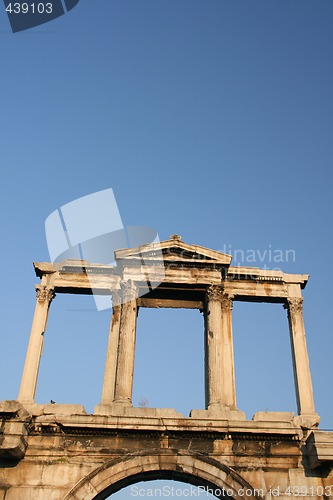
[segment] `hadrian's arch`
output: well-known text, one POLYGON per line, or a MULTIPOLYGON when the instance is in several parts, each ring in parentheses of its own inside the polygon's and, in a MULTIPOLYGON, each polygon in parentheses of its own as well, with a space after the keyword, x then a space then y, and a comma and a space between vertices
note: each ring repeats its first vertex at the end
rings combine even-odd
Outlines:
POLYGON ((71 260, 56 264, 44 262, 34 264, 36 274, 40 281, 36 286, 36 305, 19 393, 17 400, 0 402, 0 500, 37 500, 102 499, 115 490, 138 481, 160 478, 178 479, 192 484, 227 490, 232 498, 241 498, 264 497, 270 500, 272 488, 279 488, 279 495, 284 500, 300 491, 305 498, 326 498, 333 495, 333 432, 319 430, 319 418, 315 409, 303 314, 303 292, 309 277, 305 274, 289 274, 282 271, 232 266, 230 255, 196 245, 187 245, 175 234, 169 240, 136 248, 117 250, 115 254, 115 266, 71 260), (171 408, 134 407, 132 401, 137 315, 140 308, 162 308, 198 309, 204 314, 205 360, 205 408, 193 409, 188 417, 171 408), (36 404, 35 399, 40 361, 44 344, 47 340, 47 320, 52 311, 52 303, 59 294, 92 294, 98 296, 113 295, 103 385, 97 389, 95 412, 89 415, 81 404, 36 404), (236 301, 277 303, 284 307, 288 316, 297 412, 256 412, 251 420, 247 420, 243 411, 237 405, 234 366, 234 351, 232 325, 233 305, 236 301))

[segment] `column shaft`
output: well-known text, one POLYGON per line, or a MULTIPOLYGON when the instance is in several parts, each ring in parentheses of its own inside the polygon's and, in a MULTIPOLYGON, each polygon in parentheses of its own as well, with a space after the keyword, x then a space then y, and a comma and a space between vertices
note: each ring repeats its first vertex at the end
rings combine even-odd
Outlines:
POLYGON ((206 351, 206 405, 208 408, 221 407, 229 409, 236 409, 234 365, 232 338, 231 312, 232 302, 230 298, 222 293, 221 287, 217 286, 211 286, 208 290, 207 304, 206 308, 205 323, 206 335, 205 333, 206 351))
POLYGON ((121 308, 120 299, 117 293, 112 293, 113 311, 111 318, 107 352, 104 375, 104 380, 103 384, 101 405, 107 405, 113 402, 115 394, 115 386, 117 363, 119 336, 120 326, 121 308))
POLYGON ((232 330, 232 299, 227 294, 223 294, 221 302, 222 310, 222 337, 223 361, 222 368, 223 372, 222 379, 223 401, 226 406, 230 409, 236 409, 236 395, 235 382, 234 359, 233 339, 232 330))
POLYGON ((303 298, 289 298, 286 307, 288 311, 288 316, 293 363, 295 386, 298 410, 299 415, 310 415, 315 414, 315 410, 311 377, 306 340, 304 323, 302 311, 303 298))
POLYGON ((36 303, 27 352, 18 398, 19 401, 33 403, 35 398, 39 368, 43 345, 44 337, 47 321, 49 308, 51 301, 54 296, 54 289, 44 286, 42 287, 38 287, 36 291, 36 303))
POLYGON ((132 406, 132 393, 134 369, 135 344, 136 336, 137 303, 136 298, 136 288, 130 280, 125 287, 121 315, 119 338, 117 364, 115 387, 115 395, 114 402, 132 406))

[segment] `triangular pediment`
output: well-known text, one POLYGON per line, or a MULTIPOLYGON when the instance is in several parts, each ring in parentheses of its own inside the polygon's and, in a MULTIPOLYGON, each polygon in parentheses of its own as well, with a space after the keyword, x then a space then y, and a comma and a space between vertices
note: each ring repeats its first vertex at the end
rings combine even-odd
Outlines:
POLYGON ((226 254, 197 245, 189 245, 182 241, 180 237, 173 236, 168 240, 149 244, 134 248, 118 250, 114 253, 117 261, 127 261, 144 260, 146 263, 150 261, 161 261, 173 263, 193 263, 197 262, 211 264, 219 264, 223 266, 229 266, 232 258, 231 256, 226 254))

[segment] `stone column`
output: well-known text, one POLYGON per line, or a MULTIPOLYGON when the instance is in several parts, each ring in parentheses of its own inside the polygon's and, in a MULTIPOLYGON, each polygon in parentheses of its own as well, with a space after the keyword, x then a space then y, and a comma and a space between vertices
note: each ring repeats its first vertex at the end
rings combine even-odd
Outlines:
POLYGON ((117 292, 112 292, 112 302, 113 312, 111 317, 107 352, 102 393, 101 405, 109 405, 113 402, 115 394, 115 386, 117 363, 119 336, 121 312, 121 307, 120 294, 117 292))
POLYGON ((213 285, 208 288, 205 321, 206 367, 206 405, 209 410, 220 409, 235 410, 236 408, 234 365, 232 334, 231 312, 232 308, 232 299, 228 295, 224 294, 220 286, 213 285))
POLYGON ((295 386, 298 410, 299 415, 315 415, 315 410, 311 376, 307 349, 302 307, 303 298, 294 297, 296 298, 288 298, 288 302, 284 306, 288 312, 288 316, 293 364, 295 386))
POLYGON ((234 410, 236 409, 236 394, 235 381, 234 358, 232 323, 232 308, 233 304, 231 295, 223 294, 221 299, 222 313, 222 332, 223 354, 223 367, 222 365, 223 375, 222 381, 223 387, 223 393, 224 403, 229 409, 234 410))
POLYGON ((18 399, 20 402, 33 403, 35 398, 37 383, 39 366, 43 347, 44 337, 47 322, 49 307, 52 300, 55 295, 53 288, 45 286, 38 286, 36 290, 36 303, 27 352, 18 399))
POLYGON ((115 387, 115 393, 114 402, 128 406, 132 406, 132 394, 134 367, 135 345, 136 336, 137 302, 137 289, 132 280, 128 280, 123 289, 123 301, 121 315, 119 338, 117 363, 115 387))

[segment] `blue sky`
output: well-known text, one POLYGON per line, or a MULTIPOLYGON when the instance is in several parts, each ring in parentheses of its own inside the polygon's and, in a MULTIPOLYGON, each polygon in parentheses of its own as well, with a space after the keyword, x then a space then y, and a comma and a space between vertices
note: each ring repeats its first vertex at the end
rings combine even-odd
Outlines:
MULTIPOLYGON (((0 11, 0 107, 2 121, 0 143, 2 180, 1 185, 2 269, 0 399, 17 398, 35 300, 32 262, 49 260, 43 224, 48 215, 62 205, 87 194, 113 187, 124 225, 155 227, 162 240, 177 232, 186 241, 216 249, 234 251, 294 250, 294 257, 278 263, 257 257, 257 262, 239 262, 256 266, 280 267, 286 272, 311 274, 305 293, 304 313, 317 412, 322 416, 321 428, 332 428, 331 365, 333 343, 331 314, 332 242, 333 4, 330 0, 93 0, 81 0, 71 12, 38 28, 12 34, 3 6, 0 11)), ((134 400, 147 399, 151 405, 172 406, 184 412, 203 405, 202 316, 196 311, 151 312, 141 311, 139 317, 134 400), (160 365, 158 384, 151 384, 152 375, 160 365), (181 380, 176 392, 174 380, 181 380)), ((100 398, 110 311, 96 312, 91 299, 58 296, 52 303, 37 396, 39 401, 78 402, 91 411, 100 398)), ((286 315, 281 305, 238 304, 234 305, 234 330, 238 405, 250 419, 256 410, 296 411, 286 315)))

